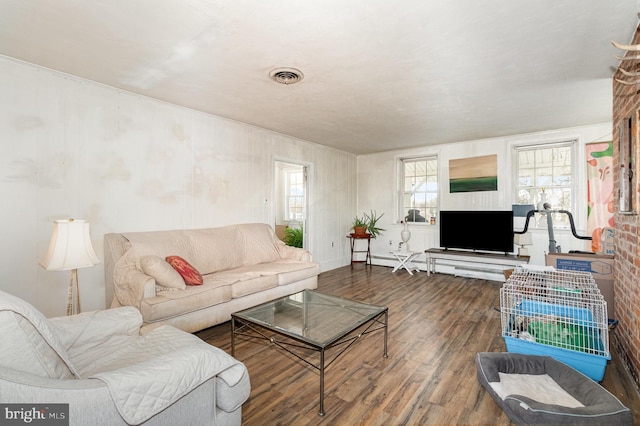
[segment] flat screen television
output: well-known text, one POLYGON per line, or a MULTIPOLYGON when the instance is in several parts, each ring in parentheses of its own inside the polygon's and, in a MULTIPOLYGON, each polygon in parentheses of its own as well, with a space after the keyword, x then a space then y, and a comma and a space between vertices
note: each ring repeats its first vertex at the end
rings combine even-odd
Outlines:
POLYGON ((513 221, 513 211, 439 211, 440 235, 440 247, 446 249, 464 249, 478 251, 509 253, 514 252, 513 221))

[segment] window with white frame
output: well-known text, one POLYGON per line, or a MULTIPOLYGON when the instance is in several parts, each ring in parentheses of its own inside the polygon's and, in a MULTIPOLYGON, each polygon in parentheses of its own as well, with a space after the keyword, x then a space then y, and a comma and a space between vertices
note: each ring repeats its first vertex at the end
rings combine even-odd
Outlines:
POLYGON ((284 172, 285 210, 286 220, 300 220, 304 219, 304 172, 302 167, 298 167, 293 169, 285 169, 284 172))
MULTIPOLYGON (((533 204, 537 210, 540 203, 548 203, 551 210, 563 210, 572 211, 574 199, 574 181, 573 174, 574 168, 573 159, 574 141, 567 142, 516 147, 516 161, 517 193, 516 200, 517 204, 533 204)), ((563 226, 569 226, 568 214, 554 213, 553 218, 554 225, 563 226)), ((529 222, 529 226, 546 226, 546 221, 538 217, 539 224, 529 222)))
POLYGON ((431 217, 436 217, 438 212, 438 160, 436 156, 427 156, 429 157, 411 158, 400 159, 400 164, 400 220, 412 222, 425 222, 429 223, 431 217))

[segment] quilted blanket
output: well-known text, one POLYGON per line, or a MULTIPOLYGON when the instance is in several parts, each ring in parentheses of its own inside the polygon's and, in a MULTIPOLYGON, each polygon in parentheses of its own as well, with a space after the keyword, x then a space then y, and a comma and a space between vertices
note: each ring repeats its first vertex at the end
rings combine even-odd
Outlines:
POLYGON ((166 408, 198 386, 213 377, 218 376, 232 387, 239 382, 245 371, 243 364, 233 358, 220 349, 207 344, 196 337, 169 326, 162 326, 143 336, 120 350, 107 354, 90 377, 98 379, 106 383, 119 412, 125 421, 130 424, 140 424, 166 408))
POLYGON ((48 377, 63 378, 80 377, 79 373, 63 345, 45 317, 30 304, 23 300, 10 294, 0 291, 0 312, 15 314, 25 321, 20 327, 16 325, 23 321, 4 325, 10 327, 3 329, 2 338, 12 344, 3 346, 2 354, 0 354, 1 364, 11 366, 16 364, 10 359, 22 358, 26 361, 35 361, 33 365, 25 365, 21 362, 22 367, 26 367, 26 371, 36 371, 38 363, 43 366, 41 370, 49 373, 48 377), (27 353, 19 353, 13 350, 21 347, 17 339, 28 343, 22 347, 27 353), (37 354, 37 358, 33 357, 32 354, 37 354), (65 369, 68 374, 64 373, 65 369))

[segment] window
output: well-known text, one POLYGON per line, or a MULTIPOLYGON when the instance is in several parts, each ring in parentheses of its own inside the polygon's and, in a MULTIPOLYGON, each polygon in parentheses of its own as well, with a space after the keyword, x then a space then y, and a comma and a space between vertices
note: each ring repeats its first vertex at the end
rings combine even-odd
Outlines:
POLYGON ((286 219, 291 220, 296 220, 300 221, 304 219, 304 175, 302 166, 294 169, 284 170, 285 192, 285 211, 286 219))
POLYGON ((417 158, 401 159, 401 184, 400 192, 402 196, 400 198, 400 219, 412 222, 429 222, 431 217, 436 217, 438 210, 438 161, 436 156, 417 158))
MULTIPOLYGON (((572 210, 574 194, 573 163, 573 142, 565 142, 565 143, 549 144, 533 146, 522 146, 516 148, 517 188, 516 204, 533 204, 538 208, 539 203, 549 203, 552 210, 572 210)), ((569 226, 569 217, 565 214, 555 213, 552 218, 555 225, 569 226)), ((546 226, 546 220, 542 221, 538 218, 540 226, 546 226)), ((530 226, 538 225, 530 222, 530 226)))
POLYGON ((274 205, 275 225, 286 225, 292 222, 298 222, 303 223, 306 219, 307 197, 306 166, 297 164, 275 161, 275 172, 274 205))

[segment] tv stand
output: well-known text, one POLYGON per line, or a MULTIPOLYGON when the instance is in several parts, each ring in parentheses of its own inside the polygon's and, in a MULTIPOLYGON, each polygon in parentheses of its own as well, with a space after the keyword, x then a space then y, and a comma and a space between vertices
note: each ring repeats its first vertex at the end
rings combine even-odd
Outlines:
POLYGON ((482 252, 473 250, 471 251, 464 251, 454 250, 446 248, 442 249, 428 249, 431 250, 440 250, 445 253, 457 254, 462 253, 466 253, 472 255, 483 256, 499 256, 504 257, 504 256, 508 257, 513 256, 508 253, 500 254, 496 253, 482 252))
MULTIPOLYGON (((435 248, 425 250, 428 275, 436 272, 436 262, 439 260, 449 260, 470 263, 488 264, 496 266, 503 266, 507 269, 522 265, 528 263, 530 257, 526 256, 520 257, 516 255, 493 253, 455 250, 435 248)), ((456 266, 456 269, 465 268, 456 266)), ((480 268, 467 268, 477 270, 480 268)))

